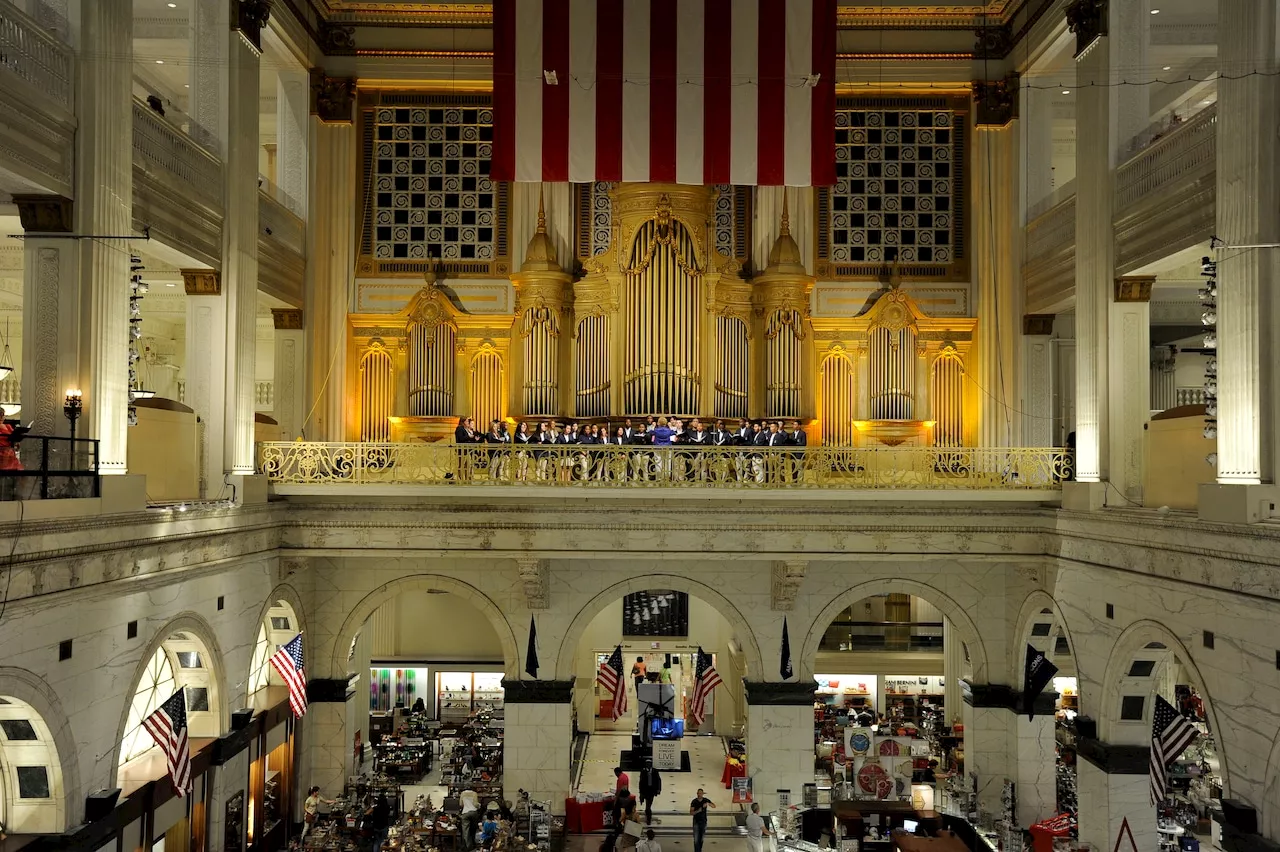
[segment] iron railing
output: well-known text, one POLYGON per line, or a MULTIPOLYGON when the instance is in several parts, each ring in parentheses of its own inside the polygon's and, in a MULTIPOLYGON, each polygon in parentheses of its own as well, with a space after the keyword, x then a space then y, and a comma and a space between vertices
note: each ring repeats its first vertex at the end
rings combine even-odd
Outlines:
POLYGON ((100 496, 98 471, 99 455, 99 442, 94 439, 77 439, 32 435, 26 435, 17 446, 16 455, 21 469, 0 469, 0 501, 47 499, 94 498, 100 496))
POLYGON ((1034 490, 1058 489, 1073 476, 1073 454, 1062 448, 809 447, 805 448, 729 447, 647 447, 596 445, 547 445, 522 448, 436 443, 365 443, 265 442, 258 445, 258 470, 276 484, 388 484, 580 487, 674 487, 727 489, 1034 490))

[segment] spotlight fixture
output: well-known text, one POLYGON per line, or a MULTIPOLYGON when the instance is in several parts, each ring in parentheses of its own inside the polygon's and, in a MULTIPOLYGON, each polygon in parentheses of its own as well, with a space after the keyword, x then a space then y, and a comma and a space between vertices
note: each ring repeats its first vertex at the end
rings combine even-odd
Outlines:
POLYGON ((1149 11, 1151 15, 1157 15, 1160 13, 1160 9, 1153 9, 1149 11))
POLYGON ((1069 95, 1072 91, 1068 89, 1065 89, 1061 91, 1063 95, 1069 95))
POLYGON ((1164 71, 1169 71, 1171 70, 1171 66, 1163 66, 1162 69, 1164 71))
POLYGON ((170 2, 166 5, 170 8, 177 8, 177 4, 173 2, 170 2))
POLYGON ((163 65, 164 61, 160 59, 156 59, 154 64, 163 65))

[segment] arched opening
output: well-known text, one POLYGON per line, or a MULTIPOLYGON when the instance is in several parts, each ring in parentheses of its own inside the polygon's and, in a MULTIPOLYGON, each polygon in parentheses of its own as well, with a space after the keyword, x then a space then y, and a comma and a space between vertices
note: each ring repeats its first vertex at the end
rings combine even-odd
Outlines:
POLYGON ((285 688, 284 681, 269 661, 279 648, 293 639, 301 630, 301 625, 293 606, 287 600, 276 600, 267 608, 259 628, 251 661, 247 691, 250 705, 257 707, 265 703, 267 691, 272 687, 285 688))
POLYGON ((10 836, 58 833, 64 831, 66 823, 64 779, 56 745, 50 728, 37 710, 26 702, 10 695, 0 695, 0 828, 10 836))
POLYGON ((422 794, 429 795, 437 804, 470 788, 486 800, 501 797, 503 760, 502 735, 505 716, 502 679, 507 668, 507 645, 476 599, 424 583, 404 588, 376 605, 346 648, 349 656, 346 670, 357 675, 356 699, 349 704, 347 753, 354 773, 371 769, 399 779, 407 802, 422 794))
POLYGON ((649 578, 649 582, 619 595, 615 591, 584 625, 570 654, 574 671, 575 789, 579 795, 614 791, 618 783, 612 770, 620 766, 628 776, 630 793, 638 796, 642 772, 650 762, 662 777, 661 792, 645 802, 658 819, 686 814, 699 786, 728 802, 719 781, 743 765, 747 711, 743 681, 748 669, 743 636, 716 604, 688 590, 671 588, 660 578, 649 578), (601 667, 621 661, 620 692, 611 688, 601 673, 601 667), (703 679, 719 676, 720 684, 704 690, 698 686, 699 650, 714 671, 703 670, 703 679))
MULTIPOLYGON (((1156 622, 1139 622, 1128 628, 1118 641, 1107 667, 1099 713, 1099 737, 1110 744, 1151 746, 1158 736, 1168 762, 1163 798, 1155 805, 1154 823, 1132 826, 1140 846, 1144 835, 1153 841, 1157 833, 1175 839, 1190 833, 1206 844, 1211 842, 1209 813, 1229 791, 1227 765, 1216 738, 1217 719, 1203 680, 1188 651, 1174 635, 1156 622), (1177 740, 1176 731, 1195 735, 1185 750, 1169 744, 1177 740), (1173 709, 1171 714, 1161 711, 1166 704, 1173 709)), ((1081 834, 1084 838, 1086 813, 1082 813, 1081 834)))
POLYGON ((882 591, 852 601, 819 622, 812 677, 815 684, 815 778, 819 780, 817 793, 839 799, 906 801, 913 797, 912 781, 960 771, 963 760, 963 737, 952 735, 952 720, 960 716, 958 680, 973 674, 969 651, 944 612, 928 598, 903 591, 882 591))

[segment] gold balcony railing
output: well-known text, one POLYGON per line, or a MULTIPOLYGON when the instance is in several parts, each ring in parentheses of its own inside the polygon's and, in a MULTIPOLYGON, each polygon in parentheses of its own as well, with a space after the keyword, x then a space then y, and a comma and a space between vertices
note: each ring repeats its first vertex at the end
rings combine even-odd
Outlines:
POLYGON ((735 489, 964 490, 1056 490, 1074 474, 1072 452, 1061 448, 806 447, 800 448, 576 446, 554 445, 520 448, 440 443, 359 443, 265 442, 258 445, 258 470, 276 484, 386 484, 578 487, 670 487, 735 489))

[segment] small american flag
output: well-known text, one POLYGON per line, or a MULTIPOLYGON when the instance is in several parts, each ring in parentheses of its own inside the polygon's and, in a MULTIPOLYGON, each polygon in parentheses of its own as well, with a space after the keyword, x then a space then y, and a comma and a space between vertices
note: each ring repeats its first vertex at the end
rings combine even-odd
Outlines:
POLYGON ((625 680, 622 675, 623 662, 621 645, 618 645, 610 657, 604 662, 600 664, 598 678, 601 685, 613 694, 613 703, 612 718, 615 722, 628 711, 628 701, 625 680))
POLYGON ((142 725, 165 754, 167 769, 177 796, 184 797, 192 786, 186 704, 184 690, 180 688, 151 714, 143 720, 142 725))
POLYGON ((288 687, 290 706, 296 718, 305 714, 307 707, 306 680, 301 632, 294 639, 279 648, 270 659, 270 663, 279 673, 288 687))
POLYGON ((1156 806, 1167 796, 1167 768, 1198 736, 1198 730, 1161 696, 1156 696, 1153 714, 1153 730, 1149 770, 1151 803, 1156 806))
POLYGON ((722 684, 722 680, 714 666, 711 655, 707 654, 699 647, 697 651, 695 675, 695 686, 690 707, 690 717, 695 724, 700 726, 705 718, 705 710, 707 699, 715 688, 722 684))

